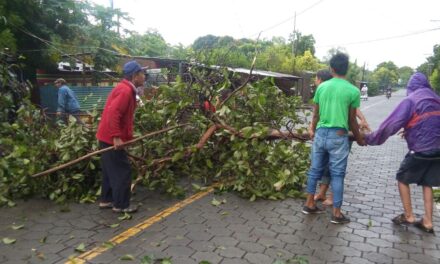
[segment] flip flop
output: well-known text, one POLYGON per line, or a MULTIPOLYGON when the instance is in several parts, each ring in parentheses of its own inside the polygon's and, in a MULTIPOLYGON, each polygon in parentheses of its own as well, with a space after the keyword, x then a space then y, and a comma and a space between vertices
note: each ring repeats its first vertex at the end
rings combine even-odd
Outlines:
POLYGON ((414 227, 418 228, 418 229, 423 231, 427 233, 434 234, 434 229, 432 228, 427 228, 423 223, 423 218, 418 221, 417 220, 414 224, 414 227))
POLYGON ((413 222, 409 222, 406 218, 404 213, 401 214, 397 216, 392 219, 392 222, 397 225, 410 225, 415 223, 413 222))

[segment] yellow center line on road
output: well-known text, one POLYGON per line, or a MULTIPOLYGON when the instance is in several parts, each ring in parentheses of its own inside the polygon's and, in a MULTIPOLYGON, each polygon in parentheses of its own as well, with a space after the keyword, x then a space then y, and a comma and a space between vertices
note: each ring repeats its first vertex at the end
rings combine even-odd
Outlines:
MULTIPOLYGON (((215 185, 210 187, 205 190, 195 194, 184 200, 162 211, 140 223, 130 228, 109 240, 108 242, 112 243, 115 246, 134 236, 140 232, 146 229, 155 223, 163 219, 182 208, 192 203, 197 200, 202 198, 210 193, 214 190, 215 185)), ((111 248, 101 245, 90 250, 80 255, 68 260, 65 264, 83 264, 108 250, 111 248)))

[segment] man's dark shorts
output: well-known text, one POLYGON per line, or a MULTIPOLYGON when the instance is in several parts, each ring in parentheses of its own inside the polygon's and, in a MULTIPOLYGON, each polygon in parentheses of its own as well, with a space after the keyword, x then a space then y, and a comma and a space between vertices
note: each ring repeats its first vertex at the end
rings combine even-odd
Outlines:
POLYGON ((396 176, 396 179, 400 182, 407 184, 416 184, 424 186, 440 186, 440 150, 436 150, 432 151, 415 153, 410 151, 405 157, 401 164, 396 176))

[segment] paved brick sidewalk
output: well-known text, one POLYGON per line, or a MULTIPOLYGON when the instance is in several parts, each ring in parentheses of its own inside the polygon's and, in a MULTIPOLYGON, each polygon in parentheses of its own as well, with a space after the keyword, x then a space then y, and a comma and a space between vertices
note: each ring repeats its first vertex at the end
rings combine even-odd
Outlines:
MULTIPOLYGON (((354 147, 350 156, 343 207, 353 222, 346 225, 334 225, 330 223, 330 210, 325 214, 313 216, 303 215, 300 211, 303 201, 292 199, 281 201, 262 201, 250 202, 231 194, 220 195, 209 194, 155 224, 131 238, 93 258, 89 263, 139 263, 142 257, 153 254, 157 258, 171 257, 173 263, 198 263, 204 259, 212 263, 260 263, 269 264, 277 260, 283 261, 304 259, 311 263, 390 263, 394 264, 415 263, 440 263, 440 237, 423 233, 413 227, 394 226, 389 219, 402 212, 394 174, 406 152, 406 143, 396 135, 381 147, 354 147), (127 254, 134 256, 136 261, 121 261, 120 257, 127 254), (216 207, 210 204, 214 197, 219 200, 227 202, 216 207)), ((28 202, 12 209, 0 208, 0 237, 8 236, 18 238, 14 245, 0 244, 0 263, 65 263, 70 255, 75 254, 74 248, 83 242, 88 250, 100 245, 126 228, 144 220, 166 207, 177 202, 143 191, 135 198, 144 203, 144 209, 130 221, 123 221, 119 228, 111 228, 104 225, 119 222, 111 212, 101 211, 89 205, 72 205, 69 213, 52 213, 58 208, 49 202, 37 201, 28 202), (25 229, 11 230, 12 222, 25 223, 25 229), (38 258, 38 252, 44 253, 44 259, 38 258), (40 242, 46 236, 46 243, 40 242)), ((373 128, 377 126, 392 108, 402 99, 404 92, 402 91, 385 103, 381 97, 373 98, 362 106, 373 128)), ((413 186, 412 191, 415 212, 419 215, 424 214, 420 187, 413 186)), ((434 228, 440 232, 440 219, 435 209, 434 228)))

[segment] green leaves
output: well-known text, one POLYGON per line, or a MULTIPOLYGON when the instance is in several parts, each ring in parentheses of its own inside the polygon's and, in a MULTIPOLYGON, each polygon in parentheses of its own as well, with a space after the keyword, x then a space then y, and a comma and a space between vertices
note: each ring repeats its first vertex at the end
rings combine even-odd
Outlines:
POLYGON ((80 252, 82 253, 86 251, 85 249, 85 245, 84 243, 80 243, 75 249, 75 251, 80 252))
POLYGON ((114 223, 116 224, 110 224, 109 227, 111 228, 115 228, 120 226, 120 224, 118 223, 114 223))
POLYGON ((154 262, 154 256, 144 256, 141 260, 141 264, 153 264, 154 262))
POLYGON ((211 202, 212 205, 214 206, 218 206, 222 204, 225 204, 226 203, 226 199, 224 199, 220 201, 218 200, 214 197, 211 202))
POLYGON ((119 259, 121 260, 126 261, 131 261, 135 260, 134 256, 130 254, 127 254, 123 256, 119 259))
POLYGON ((118 220, 122 221, 124 220, 128 220, 132 219, 132 215, 128 214, 129 213, 124 213, 124 215, 118 217, 118 220))
POLYGON ((110 249, 114 247, 115 246, 112 242, 108 241, 107 241, 103 243, 102 246, 103 247, 108 248, 106 249, 110 249))
POLYGON ((2 239, 3 243, 7 245, 13 244, 17 241, 15 240, 17 239, 13 238, 6 237, 2 239))
MULTIPOLYGON (((202 69, 190 72, 192 82, 178 81, 169 85, 161 85, 151 101, 137 110, 135 120, 135 135, 139 136, 178 123, 190 123, 190 126, 143 140, 141 144, 127 148, 131 155, 141 158, 131 160, 134 173, 140 178, 139 184, 143 184, 154 190, 160 190, 175 197, 185 197, 185 190, 180 184, 181 177, 190 177, 200 184, 193 184, 192 188, 196 191, 204 190, 206 185, 216 181, 223 182, 223 190, 233 190, 252 201, 258 199, 282 199, 287 196, 298 195, 304 182, 309 160, 308 153, 310 148, 306 144, 289 140, 273 140, 267 137, 272 129, 278 130, 295 129, 303 125, 296 110, 297 106, 301 105, 301 98, 285 96, 270 79, 262 80, 247 85, 214 114, 200 109, 200 99, 204 96, 214 104, 221 95, 219 91, 230 89, 241 83, 241 79, 235 75, 231 77, 225 72, 206 71, 202 69), (205 133, 214 123, 220 126, 208 138, 205 133)), ((54 128, 43 122, 26 123, 25 120, 39 120, 39 112, 29 103, 21 110, 19 119, 13 125, 0 123, 0 145, 4 155, 0 161, 0 204, 13 205, 13 199, 37 194, 62 204, 72 200, 83 202, 95 202, 100 192, 100 177, 95 177, 100 170, 99 156, 37 179, 29 178, 30 172, 38 172, 82 156, 97 149, 95 134, 98 118, 96 110, 92 114, 95 118, 91 129, 73 122, 68 125, 54 128)), ((210 202, 214 206, 218 206, 227 201, 214 199, 210 202)), ((128 220, 131 216, 123 215, 119 220, 128 220)), ((0 96, 1 103, 6 99, 0 96)), ((113 223, 112 228, 118 227, 113 223)))
POLYGON ((18 230, 24 228, 24 225, 22 224, 20 225, 13 225, 10 227, 14 230, 18 230))

